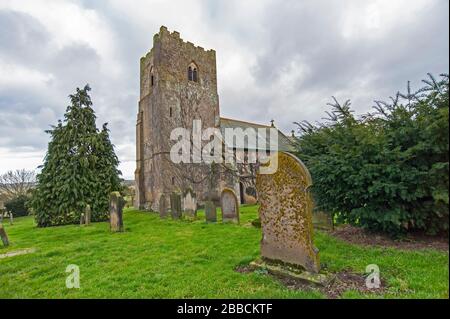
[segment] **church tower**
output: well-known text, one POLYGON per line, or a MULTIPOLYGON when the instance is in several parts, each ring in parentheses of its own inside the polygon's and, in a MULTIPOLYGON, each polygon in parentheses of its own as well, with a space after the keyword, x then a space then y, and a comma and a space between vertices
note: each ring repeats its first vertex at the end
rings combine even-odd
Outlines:
POLYGON ((173 129, 180 127, 187 128, 192 132, 193 120, 201 120, 203 129, 210 127, 218 128, 220 124, 219 99, 217 91, 216 54, 214 50, 206 50, 191 43, 182 41, 178 32, 170 32, 163 25, 153 39, 153 47, 149 53, 140 59, 140 97, 136 131, 136 169, 135 173, 136 189, 136 207, 157 210, 162 195, 168 195, 174 191, 181 192, 188 186, 193 189, 201 188, 197 194, 201 194, 203 189, 209 187, 203 183, 192 185, 185 185, 187 179, 181 177, 174 165, 170 160, 169 152, 175 141, 170 141, 170 135, 173 129))

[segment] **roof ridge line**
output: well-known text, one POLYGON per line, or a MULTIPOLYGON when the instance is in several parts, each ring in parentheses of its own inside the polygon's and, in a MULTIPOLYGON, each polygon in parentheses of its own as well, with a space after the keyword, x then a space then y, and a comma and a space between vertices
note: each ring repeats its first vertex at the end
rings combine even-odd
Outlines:
POLYGON ((253 122, 246 121, 234 119, 232 118, 222 117, 221 115, 220 119, 228 120, 244 123, 256 125, 266 127, 268 128, 272 126, 269 125, 266 125, 253 122))

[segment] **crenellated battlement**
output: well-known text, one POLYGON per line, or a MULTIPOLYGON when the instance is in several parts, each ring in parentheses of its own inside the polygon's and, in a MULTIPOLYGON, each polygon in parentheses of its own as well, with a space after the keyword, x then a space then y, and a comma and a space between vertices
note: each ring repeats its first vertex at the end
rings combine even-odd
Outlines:
MULTIPOLYGON (((194 45, 193 43, 188 41, 184 41, 181 37, 179 32, 178 31, 174 31, 170 32, 165 26, 161 26, 160 31, 153 36, 153 46, 154 48, 157 43, 157 42, 162 40, 163 38, 173 40, 179 42, 182 46, 183 47, 190 49, 194 49, 198 51, 215 57, 216 52, 212 49, 206 50, 203 47, 194 45)), ((151 53, 153 49, 153 48, 143 57, 143 58, 147 58, 151 53)))

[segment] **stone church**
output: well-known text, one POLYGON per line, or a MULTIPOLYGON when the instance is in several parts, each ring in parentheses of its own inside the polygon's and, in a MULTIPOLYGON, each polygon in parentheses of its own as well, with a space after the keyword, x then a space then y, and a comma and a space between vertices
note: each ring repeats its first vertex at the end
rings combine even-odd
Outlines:
MULTIPOLYGON (((153 48, 140 61, 140 97, 136 129, 136 163, 135 180, 136 186, 135 207, 158 211, 160 199, 174 192, 183 193, 189 189, 196 195, 199 205, 206 200, 218 201, 221 193, 225 188, 234 190, 241 204, 250 198, 256 199, 254 168, 250 165, 241 165, 232 169, 219 165, 215 166, 201 163, 186 163, 174 164, 170 159, 169 153, 174 142, 170 139, 172 130, 178 127, 182 127, 192 130, 194 120, 201 120, 202 129, 215 128, 222 132, 227 128, 271 128, 275 125, 263 125, 221 117, 219 103, 216 63, 216 51, 206 50, 189 42, 183 41, 177 31, 170 32, 163 25, 153 39, 153 48)), ((234 145, 224 145, 225 150, 248 157, 254 150, 249 144, 243 149, 239 149, 234 145)), ((292 138, 278 132, 278 145, 280 150, 290 150, 292 146, 292 138)))

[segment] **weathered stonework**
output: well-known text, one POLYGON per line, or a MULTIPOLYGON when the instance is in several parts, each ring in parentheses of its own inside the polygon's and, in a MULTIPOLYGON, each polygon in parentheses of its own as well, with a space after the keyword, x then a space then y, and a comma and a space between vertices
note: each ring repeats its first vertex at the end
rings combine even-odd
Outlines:
POLYGON ((262 226, 261 255, 265 258, 299 266, 311 272, 318 273, 320 268, 318 249, 314 246, 312 217, 313 209, 313 201, 309 189, 312 184, 312 179, 305 165, 294 155, 280 151, 278 155, 278 169, 276 173, 269 175, 258 174, 256 182, 260 204, 259 212, 262 226))
POLYGON ((315 229, 324 230, 333 230, 334 228, 333 220, 331 215, 327 213, 320 211, 318 211, 313 213, 313 225, 315 229))
POLYGON ((181 195, 176 193, 172 193, 170 196, 171 213, 171 217, 174 219, 180 219, 182 215, 181 199, 181 195))
POLYGON ((6 247, 9 246, 9 240, 5 230, 2 224, 0 224, 0 239, 1 239, 3 243, 3 247, 4 246, 6 247))
POLYGON ((206 201, 205 204, 205 218, 207 222, 217 222, 217 211, 216 206, 213 201, 206 201))
MULTIPOLYGON (((176 173, 186 171, 181 164, 174 164, 170 161, 169 152, 175 142, 170 140, 170 133, 174 128, 183 127, 192 130, 193 119, 202 119, 202 129, 219 126, 219 100, 217 92, 216 55, 215 50, 205 50, 181 39, 178 32, 169 32, 166 27, 161 27, 159 33, 154 36, 152 49, 145 57, 141 58, 140 68, 141 72, 140 95, 139 109, 136 129, 137 145, 137 168, 135 174, 135 178, 137 186, 136 197, 136 206, 140 208, 148 208, 158 211, 158 204, 161 194, 170 194, 174 191, 180 192, 190 187, 204 200, 209 186, 207 182, 193 184, 176 173), (196 64, 198 71, 198 82, 188 81, 188 66, 196 64)), ((195 171, 206 171, 207 167, 202 164, 197 164, 188 168, 195 171)))
POLYGON ((232 222, 239 223, 239 204, 238 199, 234 191, 230 189, 226 188, 222 191, 221 198, 221 202, 222 218, 223 222, 232 222))
POLYGON ((164 194, 160 196, 159 205, 158 210, 159 208, 159 213, 161 218, 166 218, 168 214, 167 206, 167 202, 166 197, 164 194))
POLYGON ((125 206, 126 202, 123 198, 119 192, 112 192, 110 195, 109 205, 110 207, 110 228, 111 232, 121 232, 124 230, 123 227, 123 207, 125 206))
MULTIPOLYGON (((170 136, 173 129, 181 127, 193 132, 193 120, 201 120, 202 125, 201 129, 211 128, 218 129, 222 133, 227 128, 255 129, 262 128, 269 129, 273 126, 263 125, 220 117, 219 100, 217 85, 216 54, 214 50, 206 50, 191 43, 183 41, 177 31, 170 32, 163 25, 153 39, 153 48, 140 61, 140 98, 137 117, 136 134, 136 163, 135 180, 136 184, 135 207, 159 211, 159 207, 161 195, 165 195, 167 200, 172 192, 182 193, 191 188, 196 195, 197 203, 202 204, 206 201, 213 201, 219 206, 221 191, 226 188, 233 189, 238 197, 238 203, 244 203, 247 197, 249 203, 255 203, 257 198, 253 196, 246 196, 246 189, 254 188, 255 178, 239 178, 238 174, 244 176, 254 175, 253 169, 257 166, 238 164, 233 168, 239 170, 237 175, 222 167, 212 175, 212 167, 203 163, 185 164, 175 164, 171 161, 169 152, 176 141, 171 141, 170 136)), ((256 155, 255 149, 235 148, 226 144, 227 150, 243 157, 245 153, 250 156, 256 155)), ((289 139, 280 132, 279 137, 280 144, 284 147, 290 143, 289 139)), ((203 140, 202 145, 209 143, 203 140)))
POLYGON ((197 213, 197 203, 196 196, 191 189, 189 189, 184 193, 183 198, 183 213, 186 217, 195 218, 197 213))

